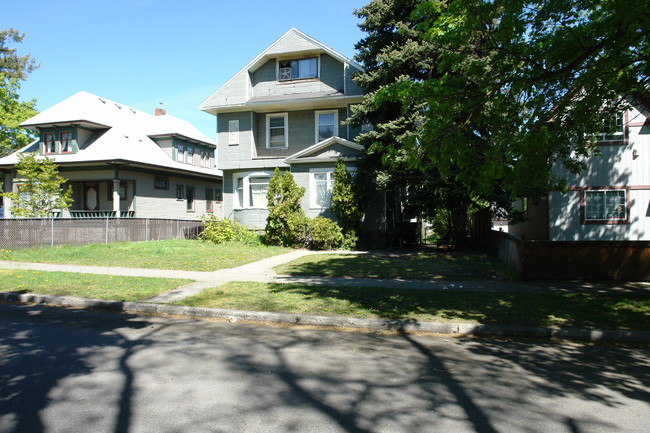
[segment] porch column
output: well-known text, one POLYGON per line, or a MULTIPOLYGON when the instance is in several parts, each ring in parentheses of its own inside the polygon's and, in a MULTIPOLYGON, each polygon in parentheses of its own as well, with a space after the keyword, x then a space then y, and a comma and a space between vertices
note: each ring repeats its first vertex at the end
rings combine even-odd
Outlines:
POLYGON ((120 218, 120 197, 119 193, 120 187, 120 180, 118 179, 113 179, 113 192, 112 196, 113 210, 115 212, 115 216, 116 218, 120 218))

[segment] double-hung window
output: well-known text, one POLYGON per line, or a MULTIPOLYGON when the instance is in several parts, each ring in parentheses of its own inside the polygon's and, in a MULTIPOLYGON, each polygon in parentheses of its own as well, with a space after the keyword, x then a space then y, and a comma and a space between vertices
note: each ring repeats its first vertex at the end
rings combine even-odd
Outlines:
POLYGON ((186 186, 185 194, 186 204, 186 210, 189 211, 194 211, 194 207, 195 191, 194 187, 188 186, 186 186))
POLYGON ((319 142, 328 138, 338 135, 337 131, 338 125, 338 114, 336 110, 332 111, 316 111, 316 142, 319 142))
POLYGON ((608 189, 604 190, 588 190, 584 191, 584 212, 585 222, 595 222, 606 223, 612 221, 623 221, 627 220, 627 198, 625 189, 608 189))
POLYGON ((329 208, 331 205, 331 196, 333 184, 333 169, 312 169, 310 172, 310 208, 329 208))
POLYGON ((71 153, 72 151, 72 132, 68 131, 64 131, 60 133, 61 153, 71 153))
POLYGON ((52 154, 56 153, 56 145, 54 133, 44 133, 44 152, 47 154, 52 154))
POLYGON ((249 177, 249 183, 250 199, 249 203, 251 207, 256 208, 263 208, 267 207, 267 195, 269 183, 270 178, 264 177, 249 177))
POLYGON ((177 162, 179 162, 183 163, 185 160, 185 146, 182 144, 178 144, 177 147, 177 162))
POLYGON ((318 75, 318 61, 316 57, 312 58, 278 61, 278 81, 285 81, 301 79, 316 78, 318 75))
MULTIPOLYGON (((253 173, 236 178, 235 187, 235 191, 236 196, 235 201, 240 209, 249 208, 255 208, 262 209, 267 208, 267 194, 271 175, 263 172, 259 172, 257 173, 253 173)), ((220 192, 218 194, 220 197, 220 192)))
POLYGON ((213 212, 214 206, 214 190, 210 188, 206 188, 205 191, 206 208, 206 212, 213 212))
POLYGON ((268 114, 266 117, 266 126, 267 148, 288 148, 288 115, 284 112, 279 114, 268 114))

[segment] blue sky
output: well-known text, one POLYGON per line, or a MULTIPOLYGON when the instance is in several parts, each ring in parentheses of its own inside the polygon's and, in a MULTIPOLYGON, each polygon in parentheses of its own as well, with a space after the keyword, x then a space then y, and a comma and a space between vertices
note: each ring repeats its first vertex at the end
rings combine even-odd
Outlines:
POLYGON ((270 44, 291 28, 295 27, 348 57, 354 56, 354 46, 364 35, 357 26, 359 20, 352 13, 370 0, 257 1, 188 0, 23 0, 6 2, 0 15, 0 29, 15 28, 26 35, 23 43, 17 45, 20 55, 30 54, 40 65, 22 85, 20 95, 23 100, 37 99, 37 108, 42 111, 81 90, 95 94, 150 113, 163 101, 167 113, 189 121, 212 139, 215 135, 215 117, 198 110, 199 104, 270 44))

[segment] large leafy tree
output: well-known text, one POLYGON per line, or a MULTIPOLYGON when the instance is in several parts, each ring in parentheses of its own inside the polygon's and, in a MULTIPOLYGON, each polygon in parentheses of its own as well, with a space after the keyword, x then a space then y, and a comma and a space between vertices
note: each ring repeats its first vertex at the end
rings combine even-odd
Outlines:
POLYGON ((22 122, 38 113, 35 109, 36 100, 26 102, 20 101, 19 93, 20 83, 26 79, 28 74, 37 67, 34 60, 29 55, 19 56, 16 48, 9 47, 11 43, 21 43, 24 36, 14 29, 0 31, 0 157, 26 145, 34 138, 30 132, 17 126, 22 122))
POLYGON ((11 199, 11 212, 13 216, 22 217, 46 217, 51 216, 53 211, 68 209, 72 201, 72 191, 69 187, 64 191, 63 186, 65 179, 58 174, 58 167, 52 159, 47 157, 40 157, 35 153, 22 153, 18 155, 19 161, 15 166, 19 177, 15 180, 18 184, 17 191, 1 194, 11 199))
POLYGON ((357 54, 355 58, 365 67, 365 73, 358 74, 354 80, 367 91, 362 103, 353 107, 351 123, 359 125, 367 122, 374 126, 373 130, 359 136, 358 141, 366 146, 367 152, 362 173, 370 173, 384 189, 405 200, 410 213, 430 218, 435 216, 440 208, 447 208, 452 215, 452 235, 458 248, 462 248, 466 231, 468 209, 473 201, 469 188, 457 182, 453 170, 441 174, 425 149, 434 145, 435 137, 422 135, 422 125, 426 121, 430 103, 424 98, 402 99, 398 86, 405 82, 414 84, 438 78, 439 47, 426 38, 421 26, 431 17, 425 13, 415 14, 423 0, 376 0, 354 12, 362 20, 359 26, 367 35, 356 44, 357 54))
POLYGON ((584 166, 584 158, 594 152, 594 135, 613 112, 623 109, 633 100, 648 102, 648 86, 650 82, 650 12, 645 3, 614 0, 458 0, 421 2, 412 17, 418 24, 420 43, 432 44, 436 54, 436 74, 420 80, 401 78, 377 95, 378 100, 401 101, 404 110, 418 102, 427 106, 418 140, 407 141, 399 148, 407 154, 410 167, 432 166, 444 176, 452 176, 482 198, 506 191, 512 199, 521 196, 540 197, 549 190, 563 187, 563 180, 553 176, 552 167, 559 163, 577 174, 584 166))

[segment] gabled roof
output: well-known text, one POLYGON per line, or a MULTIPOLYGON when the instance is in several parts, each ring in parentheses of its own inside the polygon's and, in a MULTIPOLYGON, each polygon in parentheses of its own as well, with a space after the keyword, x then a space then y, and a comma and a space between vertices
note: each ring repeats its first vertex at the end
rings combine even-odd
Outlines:
POLYGON ((326 139, 296 153, 284 159, 287 164, 321 162, 330 162, 339 158, 346 160, 355 160, 359 158, 364 148, 363 146, 337 136, 326 139), (344 154, 334 148, 337 147, 352 151, 346 154, 344 154), (331 154, 327 154, 326 148, 332 148, 331 154))
POLYGON ((211 95, 202 102, 199 107, 202 111, 207 111, 211 108, 216 107, 213 103, 216 97, 235 82, 239 80, 244 80, 246 73, 254 71, 271 58, 275 58, 284 54, 292 54, 290 55, 313 53, 325 53, 342 62, 360 71, 364 70, 362 66, 357 63, 295 28, 291 29, 274 42, 251 61, 211 95))
MULTIPOLYGON (((106 163, 117 161, 131 164, 163 168, 181 172, 214 176, 221 175, 220 171, 214 169, 183 164, 173 160, 156 142, 154 138, 178 137, 208 147, 216 148, 216 144, 188 122, 169 115, 154 116, 121 104, 84 92, 79 92, 22 123, 21 126, 35 129, 56 126, 74 125, 94 130, 94 134, 84 143, 78 143, 79 151, 75 153, 49 155, 56 163, 66 165, 88 165, 106 163)), ((18 162, 18 153, 39 150, 37 141, 12 154, 0 159, 0 164, 5 166, 14 165, 18 162)))

